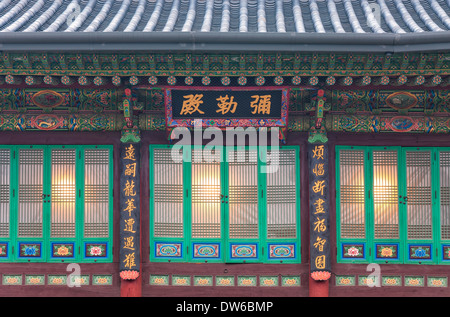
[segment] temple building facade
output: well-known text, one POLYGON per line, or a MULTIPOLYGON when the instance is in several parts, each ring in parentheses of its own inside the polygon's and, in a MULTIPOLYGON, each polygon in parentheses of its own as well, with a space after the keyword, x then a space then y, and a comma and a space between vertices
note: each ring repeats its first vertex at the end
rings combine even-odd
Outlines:
POLYGON ((450 0, 59 0, 1 0, 0 5, 0 296, 222 297, 407 296, 449 296, 450 232, 450 0))

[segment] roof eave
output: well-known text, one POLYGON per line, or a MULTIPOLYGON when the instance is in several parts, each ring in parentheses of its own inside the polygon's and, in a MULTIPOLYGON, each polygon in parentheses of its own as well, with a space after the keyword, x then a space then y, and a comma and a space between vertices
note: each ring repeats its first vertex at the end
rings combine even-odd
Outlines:
POLYGON ((165 52, 183 52, 190 51, 213 52, 329 52, 391 53, 450 51, 450 31, 443 32, 432 32, 397 34, 347 33, 267 33, 205 32, 157 32, 152 33, 138 32, 71 32, 42 32, 32 33, 24 32, 0 33, 0 51, 8 52, 19 51, 37 52, 42 51, 49 52, 53 51, 64 52, 71 51, 84 52, 88 51, 111 52, 134 52, 138 51, 165 52))

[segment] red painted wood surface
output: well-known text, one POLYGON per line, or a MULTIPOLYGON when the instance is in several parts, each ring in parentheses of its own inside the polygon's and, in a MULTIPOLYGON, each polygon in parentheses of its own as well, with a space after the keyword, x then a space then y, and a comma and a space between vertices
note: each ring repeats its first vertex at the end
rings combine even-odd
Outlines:
POLYGON ((135 280, 122 280, 121 278, 120 296, 123 297, 141 297, 142 295, 142 275, 141 275, 135 280))
POLYGON ((329 295, 329 280, 325 281, 316 281, 309 277, 309 297, 328 297, 329 295))

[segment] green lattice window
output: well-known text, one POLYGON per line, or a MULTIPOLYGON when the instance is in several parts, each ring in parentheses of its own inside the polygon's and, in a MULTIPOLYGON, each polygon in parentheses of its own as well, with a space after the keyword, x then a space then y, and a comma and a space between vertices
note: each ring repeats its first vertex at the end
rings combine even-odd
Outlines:
POLYGON ((108 146, 0 146, 0 261, 55 262, 66 261, 89 262, 111 262, 112 246, 112 148, 108 146))
POLYGON ((337 239, 337 254, 339 262, 361 262, 439 264, 450 262, 450 148, 368 147, 344 147, 339 145, 336 149, 337 239))
POLYGON ((199 147, 185 150, 169 146, 150 146, 150 261, 210 262, 253 262, 300 263, 299 160, 299 147, 282 147, 278 152, 270 148, 254 147, 227 147, 210 149, 199 147), (174 151, 177 156, 183 156, 183 160, 174 159, 174 151), (276 164, 277 168, 270 170, 276 164))

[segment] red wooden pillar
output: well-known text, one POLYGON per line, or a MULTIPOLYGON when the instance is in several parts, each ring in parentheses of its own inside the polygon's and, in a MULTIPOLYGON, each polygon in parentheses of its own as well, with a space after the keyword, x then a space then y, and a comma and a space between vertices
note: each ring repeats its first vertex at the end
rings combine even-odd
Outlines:
POLYGON ((121 279, 120 296, 123 297, 141 297, 142 295, 142 275, 140 275, 137 279, 133 280, 127 280, 121 279))
POLYGON ((309 297, 328 297, 329 295, 329 280, 321 281, 317 281, 313 279, 309 275, 309 297))

